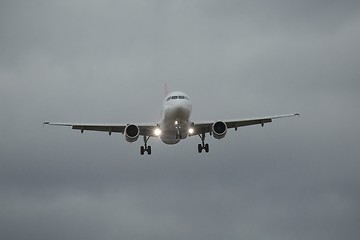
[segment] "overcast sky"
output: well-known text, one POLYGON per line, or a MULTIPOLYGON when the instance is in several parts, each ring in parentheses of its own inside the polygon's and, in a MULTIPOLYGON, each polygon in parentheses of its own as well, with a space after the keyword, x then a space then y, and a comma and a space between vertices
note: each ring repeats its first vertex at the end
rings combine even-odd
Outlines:
POLYGON ((274 239, 358 240, 360 233, 360 107, 360 1, 304 0, 245 1, 195 0, 134 0, 122 1, 100 0, 42 1, 0 0, 0 239, 203 239, 274 239), (150 140, 153 150, 152 156, 141 156, 138 151, 143 142, 127 143, 122 135, 91 132, 80 133, 69 128, 43 127, 43 121, 74 122, 157 122, 160 117, 164 83, 168 84, 170 90, 182 90, 189 95, 193 103, 192 120, 221 120, 264 116, 300 112, 301 118, 279 119, 264 127, 254 126, 229 131, 226 137, 219 141, 209 136, 210 153, 197 154, 198 137, 192 138, 173 146, 168 146, 155 139, 150 140))

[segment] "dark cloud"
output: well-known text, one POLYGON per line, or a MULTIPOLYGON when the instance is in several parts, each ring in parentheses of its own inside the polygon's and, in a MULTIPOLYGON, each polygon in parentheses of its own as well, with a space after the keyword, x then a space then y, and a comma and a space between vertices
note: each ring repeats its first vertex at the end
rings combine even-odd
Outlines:
POLYGON ((240 239, 357 239, 359 234, 359 153, 358 146, 360 132, 356 122, 359 117, 359 58, 360 22, 358 1, 215 1, 1 1, 0 6, 0 111, 0 239, 113 239, 117 238, 156 239, 240 239), (193 120, 238 118, 297 112, 303 115, 298 119, 281 119, 263 127, 250 127, 230 132, 221 142, 209 137, 210 154, 197 154, 196 148, 199 138, 189 139, 175 146, 167 146, 152 139, 153 155, 141 157, 139 153, 140 141, 129 145, 121 135, 108 136, 100 133, 79 133, 67 128, 42 127, 42 121, 109 122, 153 122, 159 119, 165 81, 173 89, 183 90, 189 94, 193 102, 193 120))

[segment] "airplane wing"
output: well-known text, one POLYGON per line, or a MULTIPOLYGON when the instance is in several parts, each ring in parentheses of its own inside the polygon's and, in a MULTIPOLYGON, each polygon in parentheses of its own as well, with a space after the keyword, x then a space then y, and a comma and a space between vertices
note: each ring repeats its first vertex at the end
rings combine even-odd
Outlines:
MULTIPOLYGON (((123 134, 126 128, 129 124, 92 124, 70 123, 63 123, 47 122, 42 123, 45 125, 64 126, 71 127, 72 129, 79 130, 83 133, 85 131, 95 131, 106 132, 110 135, 113 133, 121 133, 123 134)), ((137 125, 140 131, 139 135, 146 136, 155 136, 154 131, 154 129, 158 126, 155 124, 139 124, 141 125, 137 125)))
MULTIPOLYGON (((228 129, 233 128, 234 128, 236 131, 238 127, 241 127, 253 125, 259 125, 263 126, 266 123, 270 123, 274 119, 290 117, 299 116, 298 112, 293 114, 291 114, 274 116, 259 118, 252 118, 246 119, 234 120, 224 121, 228 129)), ((214 123, 214 121, 208 122, 202 122, 196 123, 195 121, 193 125, 194 131, 193 135, 191 136, 196 135, 204 133, 208 133, 212 132, 212 127, 214 123)))

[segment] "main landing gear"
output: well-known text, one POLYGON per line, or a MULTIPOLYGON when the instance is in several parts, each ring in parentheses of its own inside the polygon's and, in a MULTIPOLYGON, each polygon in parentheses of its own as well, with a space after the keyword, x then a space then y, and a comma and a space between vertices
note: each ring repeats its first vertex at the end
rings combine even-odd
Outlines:
MULTIPOLYGON (((207 154, 209 151, 209 144, 205 143, 205 133, 200 134, 202 135, 199 134, 199 136, 201 140, 202 143, 200 144, 198 144, 198 152, 201 153, 204 149, 207 154)), ((150 156, 152 151, 151 146, 148 146, 147 143, 150 138, 150 136, 144 136, 144 146, 141 146, 140 148, 140 152, 143 156, 146 151, 150 156)))
POLYGON ((144 136, 144 146, 142 146, 140 147, 140 151, 141 155, 144 155, 145 151, 146 153, 147 151, 148 155, 151 155, 151 146, 148 146, 147 143, 150 138, 150 136, 144 136))
POLYGON ((207 154, 209 151, 209 144, 206 143, 205 145, 205 133, 200 134, 202 135, 199 134, 199 136, 201 139, 202 143, 200 144, 198 144, 198 152, 201 153, 203 149, 207 154))

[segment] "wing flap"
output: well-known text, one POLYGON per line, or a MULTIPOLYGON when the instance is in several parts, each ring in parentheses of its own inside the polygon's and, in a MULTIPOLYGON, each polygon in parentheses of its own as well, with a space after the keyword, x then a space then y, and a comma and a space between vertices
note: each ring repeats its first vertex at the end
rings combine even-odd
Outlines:
MULTIPOLYGON (((289 117, 299 116, 298 112, 293 114, 281 115, 267 117, 259 118, 244 119, 234 120, 224 121, 226 124, 228 128, 235 128, 236 131, 238 127, 241 127, 253 125, 262 125, 262 126, 266 123, 271 123, 273 119, 275 119, 289 117)), ((210 122, 204 122, 194 123, 193 126, 195 130, 195 131, 194 135, 202 133, 208 133, 212 131, 212 125, 217 121, 214 121, 210 122)))
MULTIPOLYGON (((86 131, 93 131, 108 132, 109 134, 114 133, 124 133, 125 129, 128 124, 91 124, 69 123, 62 123, 44 122, 44 125, 65 126, 76 130, 80 130, 81 132, 86 131)), ((153 124, 139 124, 141 125, 136 125, 138 126, 140 131, 140 135, 151 136, 155 136, 153 132, 157 125, 153 124)))
POLYGON ((99 131, 113 133, 111 132, 123 133, 125 129, 126 126, 108 125, 72 125, 72 129, 74 129, 84 131, 99 131))
POLYGON ((225 122, 228 128, 234 128, 247 126, 254 125, 259 125, 257 124, 265 125, 263 124, 272 122, 272 119, 270 118, 264 118, 260 119, 251 119, 247 120, 233 121, 227 121, 225 122))

